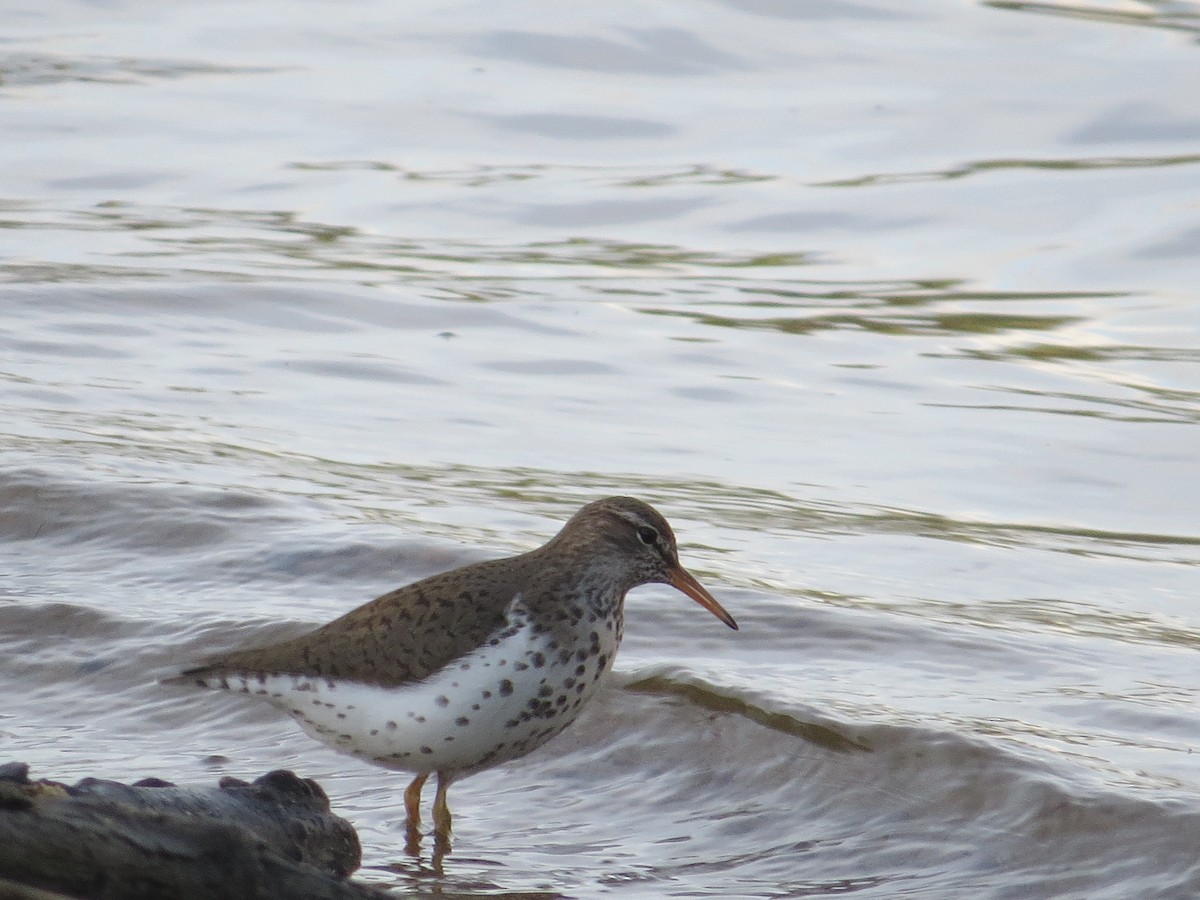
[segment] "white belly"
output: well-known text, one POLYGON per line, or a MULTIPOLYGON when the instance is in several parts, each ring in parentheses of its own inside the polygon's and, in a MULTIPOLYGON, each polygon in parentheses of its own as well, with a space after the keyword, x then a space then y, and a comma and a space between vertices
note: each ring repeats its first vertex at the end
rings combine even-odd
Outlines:
POLYGON ((528 626, 495 647, 484 646, 419 683, 393 688, 306 676, 282 675, 229 675, 209 680, 210 687, 223 687, 261 697, 290 712, 310 734, 340 750, 385 767, 415 772, 441 771, 464 774, 524 755, 569 726, 612 664, 620 637, 616 630, 608 631, 601 625, 594 639, 584 643, 582 652, 550 648, 550 635, 534 635, 528 626))

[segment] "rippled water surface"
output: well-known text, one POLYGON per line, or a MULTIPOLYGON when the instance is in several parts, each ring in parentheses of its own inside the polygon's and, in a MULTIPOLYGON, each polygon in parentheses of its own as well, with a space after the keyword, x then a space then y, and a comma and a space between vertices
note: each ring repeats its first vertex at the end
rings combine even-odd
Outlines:
POLYGON ((148 3, 0 3, 7 25, 0 58, 0 626, 0 758, 29 761, 36 777, 157 777, 194 784, 286 767, 318 780, 364 839, 363 879, 417 893, 559 896, 1188 897, 1200 894, 1200 761, 1198 563, 1200 148, 1197 66, 1200 7, 1188 2, 932 3, 742 0, 694 4, 148 3), (455 848, 441 869, 403 852, 402 777, 332 753, 267 706, 163 686, 158 678, 211 651, 300 632, 407 580, 540 544, 584 501, 617 492, 649 499, 674 522, 686 563, 741 622, 734 634, 668 588, 634 591, 616 676, 572 730, 527 758, 455 785, 455 848))

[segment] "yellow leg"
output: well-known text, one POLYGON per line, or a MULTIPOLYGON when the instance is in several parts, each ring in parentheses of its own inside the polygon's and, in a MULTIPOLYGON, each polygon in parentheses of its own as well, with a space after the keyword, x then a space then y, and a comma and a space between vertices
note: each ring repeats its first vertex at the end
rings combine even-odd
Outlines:
POLYGON ((404 793, 404 800, 406 812, 406 824, 409 829, 417 829, 420 824, 420 803, 422 790, 428 778, 428 772, 416 776, 404 793))
POLYGON ((452 780, 452 776, 444 772, 438 771, 437 787, 433 809, 433 816, 436 836, 443 839, 448 839, 451 831, 451 823, 452 817, 448 806, 447 797, 448 788, 452 780))

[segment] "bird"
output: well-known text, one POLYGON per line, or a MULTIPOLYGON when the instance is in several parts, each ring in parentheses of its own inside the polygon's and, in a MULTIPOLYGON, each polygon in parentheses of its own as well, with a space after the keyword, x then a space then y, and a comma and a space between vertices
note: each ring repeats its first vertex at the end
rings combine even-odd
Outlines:
POLYGON ((679 562, 676 538, 666 519, 645 501, 616 495, 581 507, 545 545, 519 555, 469 564, 393 590, 308 633, 286 641, 216 655, 168 680, 256 696, 291 714, 305 731, 336 749, 373 764, 415 775, 403 794, 408 836, 419 835, 421 793, 430 775, 438 777, 432 811, 436 839, 448 845, 453 820, 446 795, 453 781, 528 754, 571 725, 611 668, 623 634, 624 598, 630 589, 652 583, 670 584, 736 631, 736 620, 679 562))

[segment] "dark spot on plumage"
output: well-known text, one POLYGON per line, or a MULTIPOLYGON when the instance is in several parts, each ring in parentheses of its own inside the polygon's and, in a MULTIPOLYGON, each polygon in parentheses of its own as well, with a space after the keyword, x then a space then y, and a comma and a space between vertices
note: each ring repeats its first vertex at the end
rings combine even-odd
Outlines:
POLYGON ((559 650, 558 659, 560 665, 565 665, 569 663, 573 655, 571 650, 563 648, 565 649, 559 650))
POLYGON ((562 683, 562 687, 569 690, 574 687, 576 683, 576 679, 572 677, 567 677, 562 683))
POLYGON ((490 699, 492 696, 492 692, 488 690, 484 690, 480 693, 483 699, 490 699))
POLYGON ((396 722, 392 720, 388 720, 385 727, 389 730, 396 730, 398 726, 396 722))
POLYGON ((577 677, 583 677, 586 673, 586 665, 581 664, 576 667, 574 674, 577 677))
POLYGON ((447 707, 449 704, 449 698, 444 695, 440 695, 435 698, 435 703, 440 707, 447 707))
POLYGON ((377 736, 378 734, 378 729, 371 729, 369 733, 371 737, 372 736, 377 736))
POLYGON ((433 754, 433 749, 425 746, 420 746, 420 751, 424 754, 433 754))
POLYGON ((415 717, 415 721, 419 723, 425 723, 426 721, 426 717, 419 715, 415 717))
POLYGON ((505 728, 514 728, 520 725, 520 721, 517 719, 511 719, 505 722, 505 728))
POLYGON ((462 727, 469 725, 470 721, 468 717, 462 716, 455 718, 455 725, 462 727))
POLYGON ((599 671, 602 671, 606 668, 609 658, 607 654, 600 654, 597 661, 599 671))
POLYGON ((345 713, 338 713, 337 712, 336 717, 343 720, 347 718, 345 713))
POLYGON ((543 653, 539 652, 535 652, 531 657, 531 662, 535 668, 540 668, 545 667, 546 659, 543 653))
POLYGON ((507 696, 513 694, 513 683, 507 679, 499 681, 498 689, 501 696, 507 696))
POLYGON ((515 671, 524 671, 530 668, 526 663, 520 662, 516 662, 513 667, 515 671))
POLYGON ((479 711, 481 707, 480 708, 480 704, 475 703, 477 704, 472 704, 472 710, 475 711, 479 711))
POLYGON ((591 655, 588 650, 582 648, 576 651, 575 657, 577 661, 581 663, 586 661, 589 657, 591 655))
POLYGON ((559 706, 563 706, 567 703, 568 699, 566 695, 558 695, 555 701, 555 705, 559 706))
POLYGON ((553 693, 553 689, 548 685, 543 683, 538 691, 538 697, 550 697, 553 693))

